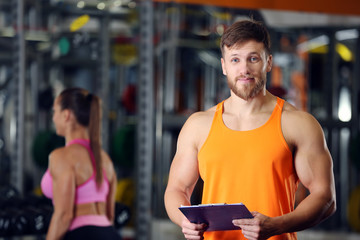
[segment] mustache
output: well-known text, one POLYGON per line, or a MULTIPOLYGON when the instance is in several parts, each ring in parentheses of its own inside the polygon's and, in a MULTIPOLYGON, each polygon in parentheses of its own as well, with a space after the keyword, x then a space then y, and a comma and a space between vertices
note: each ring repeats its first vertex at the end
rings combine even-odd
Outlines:
POLYGON ((253 75, 249 74, 243 74, 238 76, 237 75, 236 79, 243 78, 255 78, 253 75))

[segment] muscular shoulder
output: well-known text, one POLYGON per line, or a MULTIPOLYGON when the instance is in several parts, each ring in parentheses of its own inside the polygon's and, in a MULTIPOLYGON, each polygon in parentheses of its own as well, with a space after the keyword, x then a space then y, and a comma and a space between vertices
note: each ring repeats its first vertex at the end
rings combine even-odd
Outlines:
POLYGON ((215 112, 216 110, 216 106, 204 111, 202 111, 194 113, 188 118, 183 127, 180 133, 179 137, 179 141, 186 142, 187 142, 193 145, 194 147, 199 148, 208 134, 210 130, 215 112))
POLYGON ((205 132, 210 129, 212 123, 216 108, 216 106, 204 111, 200 111, 192 114, 186 121, 183 127, 182 132, 186 132, 188 131, 192 133, 192 136, 195 132, 198 133, 205 131, 205 132))
POLYGON ((68 154, 69 156, 69 149, 64 147, 63 147, 53 150, 49 156, 49 168, 53 176, 57 174, 58 173, 62 173, 63 171, 67 171, 71 169, 73 169, 73 165, 69 159, 68 154))
POLYGON ((321 127, 318 121, 310 114, 304 111, 300 110, 296 108, 292 105, 286 102, 285 102, 283 110, 282 119, 282 128, 285 138, 292 143, 298 143, 304 141, 308 141, 315 138, 316 139, 323 138, 323 132, 321 127))
POLYGON ((299 124, 303 125, 305 127, 311 127, 311 125, 318 125, 318 121, 310 114, 304 111, 298 109, 289 103, 285 102, 283 110, 283 119, 284 123, 296 125, 299 124))
POLYGON ((101 156, 103 163, 103 167, 106 172, 107 177, 111 180, 114 174, 114 168, 113 163, 111 159, 107 153, 107 152, 102 149, 101 156))
POLYGON ((194 113, 190 116, 186 122, 186 125, 197 126, 205 125, 207 124, 211 124, 215 113, 216 107, 213 107, 205 111, 201 111, 194 113))

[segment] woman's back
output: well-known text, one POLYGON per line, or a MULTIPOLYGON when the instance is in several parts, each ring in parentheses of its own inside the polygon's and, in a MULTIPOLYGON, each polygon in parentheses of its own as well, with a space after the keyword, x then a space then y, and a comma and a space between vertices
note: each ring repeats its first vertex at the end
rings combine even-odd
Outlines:
MULTIPOLYGON (((89 147, 89 141, 85 140, 79 140, 77 139, 67 146, 59 150, 64 159, 59 159, 62 163, 70 166, 70 168, 74 169, 74 175, 76 191, 75 202, 74 217, 84 215, 106 215, 106 198, 109 191, 109 188, 114 177, 114 169, 111 161, 108 155, 102 150, 103 180, 99 188, 96 186, 95 169, 92 153, 89 147)), ((56 171, 56 169, 52 169, 52 171, 56 171)))

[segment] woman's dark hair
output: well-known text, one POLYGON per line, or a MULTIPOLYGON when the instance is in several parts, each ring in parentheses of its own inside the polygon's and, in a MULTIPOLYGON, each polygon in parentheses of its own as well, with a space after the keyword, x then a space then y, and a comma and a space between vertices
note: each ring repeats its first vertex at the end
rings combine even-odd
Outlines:
POLYGON ((221 39, 220 48, 223 57, 224 55, 224 50, 225 46, 229 48, 242 43, 249 40, 254 40, 258 42, 262 42, 268 55, 271 53, 271 45, 270 36, 268 31, 264 25, 260 22, 255 20, 241 20, 233 24, 227 29, 225 31, 221 39))
POLYGON ((96 181, 99 186, 102 182, 103 176, 101 156, 101 106, 101 102, 99 97, 88 92, 87 90, 79 88, 68 88, 61 92, 59 96, 59 100, 60 106, 62 110, 67 109, 71 110, 74 114, 77 121, 83 126, 88 127, 90 139, 90 146, 93 152, 95 160, 96 176, 96 181))

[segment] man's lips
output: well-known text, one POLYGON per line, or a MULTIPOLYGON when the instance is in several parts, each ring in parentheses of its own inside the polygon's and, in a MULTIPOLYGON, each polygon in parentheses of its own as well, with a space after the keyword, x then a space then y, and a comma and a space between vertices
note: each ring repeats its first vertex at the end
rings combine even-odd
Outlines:
POLYGON ((254 81, 254 78, 249 77, 246 77, 242 78, 237 78, 237 81, 242 82, 249 82, 254 81))

